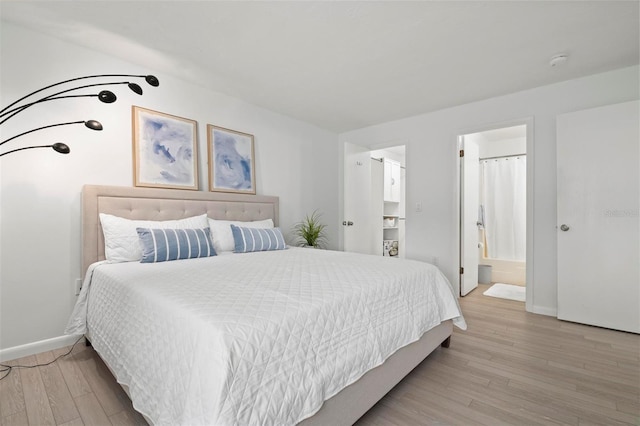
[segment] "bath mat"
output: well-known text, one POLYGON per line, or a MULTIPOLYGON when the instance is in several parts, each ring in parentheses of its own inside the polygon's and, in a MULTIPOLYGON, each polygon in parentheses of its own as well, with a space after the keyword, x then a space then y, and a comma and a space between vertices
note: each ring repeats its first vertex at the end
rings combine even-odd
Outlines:
POLYGON ((484 295, 499 298, 501 298, 525 302, 525 288, 526 287, 500 283, 497 283, 493 285, 483 293, 484 295))

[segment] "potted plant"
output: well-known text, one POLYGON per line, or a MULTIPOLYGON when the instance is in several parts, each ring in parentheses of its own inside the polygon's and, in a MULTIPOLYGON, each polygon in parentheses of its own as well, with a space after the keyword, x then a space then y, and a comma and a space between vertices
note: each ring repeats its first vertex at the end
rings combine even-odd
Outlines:
POLYGON ((307 247, 322 248, 326 242, 326 232, 325 234, 326 225, 321 223, 320 220, 321 214, 316 210, 310 215, 306 215, 304 220, 296 224, 294 228, 294 233, 298 238, 298 244, 303 247, 307 247))

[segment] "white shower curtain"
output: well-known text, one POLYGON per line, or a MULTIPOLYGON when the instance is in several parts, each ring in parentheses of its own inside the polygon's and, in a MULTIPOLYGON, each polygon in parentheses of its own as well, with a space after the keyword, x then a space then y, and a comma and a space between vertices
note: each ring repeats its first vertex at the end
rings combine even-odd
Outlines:
POLYGON ((481 202, 484 212, 484 223, 487 254, 489 258, 523 261, 526 259, 526 155, 495 159, 481 160, 481 202))

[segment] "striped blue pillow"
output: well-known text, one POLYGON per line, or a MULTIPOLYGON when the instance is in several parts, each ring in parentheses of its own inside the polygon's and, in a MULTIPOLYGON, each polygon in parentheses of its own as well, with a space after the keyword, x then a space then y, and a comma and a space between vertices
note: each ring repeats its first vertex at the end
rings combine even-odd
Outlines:
POLYGON ((286 249, 286 244, 280 228, 249 228, 241 227, 231 224, 231 228, 234 239, 236 253, 240 253, 260 251, 277 250, 281 250, 286 249))
POLYGON ((142 253, 141 263, 150 263, 212 256, 216 255, 210 236, 210 230, 208 227, 200 229, 160 229, 136 228, 141 243, 142 253))

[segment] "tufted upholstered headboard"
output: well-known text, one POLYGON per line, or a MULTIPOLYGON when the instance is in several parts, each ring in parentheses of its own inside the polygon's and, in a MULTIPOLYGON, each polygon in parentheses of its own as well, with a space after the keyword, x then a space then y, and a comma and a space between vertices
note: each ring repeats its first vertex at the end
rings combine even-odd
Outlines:
POLYGON ((129 219, 160 220, 170 220, 205 214, 214 219, 247 221, 267 219, 271 218, 277 227, 279 212, 279 197, 268 196, 183 190, 86 185, 82 188, 82 226, 83 254, 82 271, 83 275, 91 263, 105 259, 104 248, 104 238, 99 218, 99 213, 105 213, 129 219))

